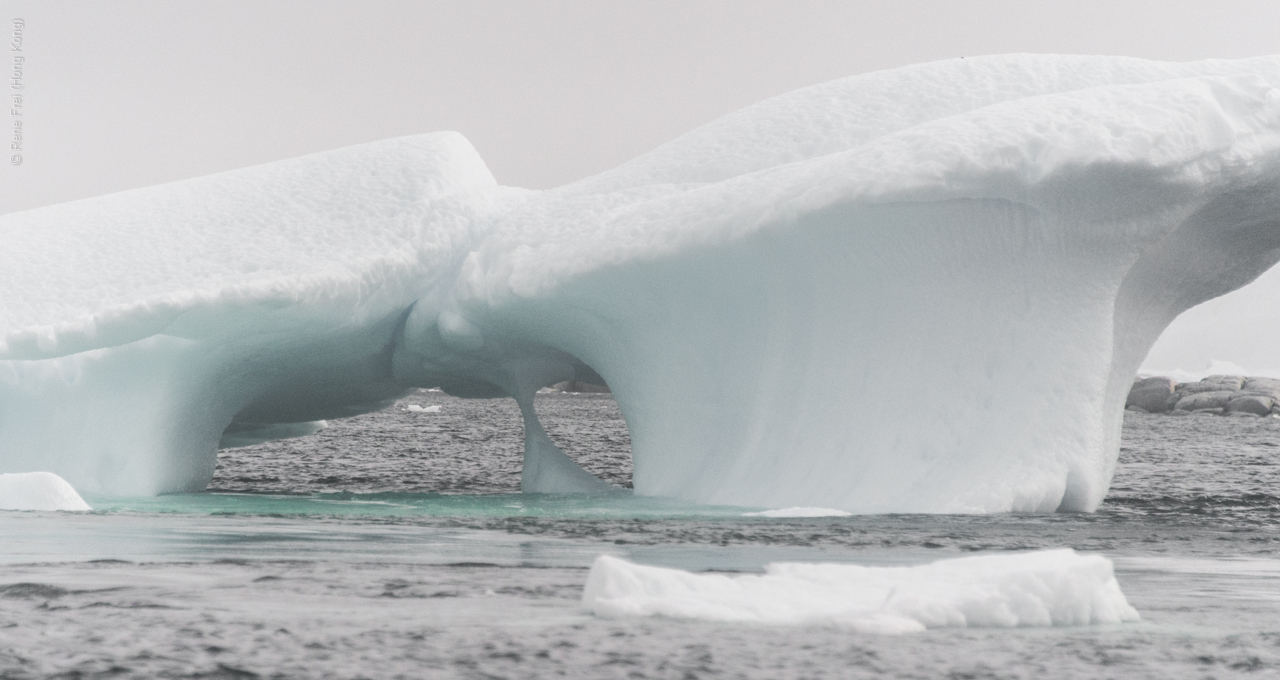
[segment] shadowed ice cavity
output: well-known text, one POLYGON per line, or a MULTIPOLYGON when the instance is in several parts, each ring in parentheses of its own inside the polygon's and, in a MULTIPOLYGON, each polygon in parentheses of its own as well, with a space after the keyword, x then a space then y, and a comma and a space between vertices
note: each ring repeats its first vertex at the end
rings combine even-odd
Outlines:
POLYGON ((520 489, 527 493, 602 493, 619 489, 596 478, 572 460, 550 440, 538 418, 534 405, 534 396, 539 388, 567 380, 600 380, 595 372, 570 355, 549 347, 530 346, 494 335, 488 337, 477 327, 453 310, 439 311, 419 302, 405 319, 392 358, 392 370, 398 382, 421 387, 441 387, 446 393, 464 397, 513 397, 520 408, 524 429, 524 457, 520 489))

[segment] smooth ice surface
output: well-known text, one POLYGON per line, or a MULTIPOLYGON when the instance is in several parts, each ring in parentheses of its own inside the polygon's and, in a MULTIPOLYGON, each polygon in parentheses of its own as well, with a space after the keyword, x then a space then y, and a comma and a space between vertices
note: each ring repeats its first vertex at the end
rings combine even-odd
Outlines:
POLYGON ((88 511, 92 510, 71 485, 55 474, 48 472, 30 472, 26 473, 0 473, 0 510, 71 511, 88 511))
POLYGON ((613 170, 555 190, 536 192, 498 186, 473 148, 455 132, 414 136, 0 217, 0 470, 50 469, 86 492, 149 493, 202 489, 211 478, 217 448, 299 433, 321 421, 382 408, 415 387, 439 387, 457 396, 516 398, 525 430, 525 492, 607 492, 543 434, 531 401, 538 388, 571 379, 610 385, 632 432, 635 493, 758 508, 823 507, 861 513, 1092 510, 1102 501, 1114 470, 1123 403, 1133 374, 1160 331, 1181 311, 1250 282, 1280 258, 1280 58, 1169 64, 1127 58, 1009 55, 937 62, 848 78, 784 94, 712 122, 613 170))
POLYGON ((1127 602, 1115 578, 1111 561, 1099 555, 1077 555, 1073 550, 1064 549, 1013 555, 990 555, 945 560, 913 567, 870 567, 842 564, 775 563, 766 566, 764 575, 697 574, 675 569, 637 565, 605 554, 595 560, 583 591, 583 603, 595 614, 612 617, 657 615, 679 618, 794 625, 833 624, 864 632, 903 633, 943 627, 997 627, 1111 624, 1139 620, 1138 614, 1127 602))

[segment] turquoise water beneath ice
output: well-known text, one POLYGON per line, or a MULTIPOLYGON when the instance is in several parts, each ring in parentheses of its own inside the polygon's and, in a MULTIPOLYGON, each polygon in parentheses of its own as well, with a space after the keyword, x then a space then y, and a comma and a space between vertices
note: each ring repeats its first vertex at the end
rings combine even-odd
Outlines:
MULTIPOLYGON (((743 516, 749 508, 701 507, 621 493, 606 497, 524 496, 518 492, 520 435, 517 410, 506 402, 464 401, 425 391, 384 412, 344 421, 313 437, 223 452, 211 492, 125 499, 89 497, 94 514, 0 512, 0 678, 542 678, 763 678, 1280 677, 1280 420, 1130 415, 1114 490, 1101 511, 1091 515, 888 516, 775 519, 743 516), (824 627, 785 628, 654 619, 610 620, 594 618, 578 604, 588 564, 602 552, 644 563, 698 570, 755 571, 771 560, 817 560, 877 564, 909 564, 962 555, 1058 547, 1101 553, 1115 560, 1120 584, 1144 621, 1112 627, 1006 630, 939 630, 899 637, 868 636, 824 627), (404 411, 410 403, 442 405, 435 414, 404 411)), ((594 473, 624 486, 630 479, 626 429, 608 395, 547 395, 537 405, 553 438, 594 473)))

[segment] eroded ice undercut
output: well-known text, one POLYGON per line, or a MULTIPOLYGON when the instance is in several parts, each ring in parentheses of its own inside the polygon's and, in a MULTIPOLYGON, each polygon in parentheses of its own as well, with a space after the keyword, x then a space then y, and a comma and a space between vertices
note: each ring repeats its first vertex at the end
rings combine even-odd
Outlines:
POLYGON ((823 507, 858 512, 965 512, 1091 510, 1102 500, 1114 469, 1124 397, 1133 374, 1159 332, 1184 309, 1249 283, 1280 257, 1280 58, 1171 64, 1121 58, 1015 55, 939 62, 847 78, 769 99, 696 130, 616 169, 552 191, 499 187, 469 144, 454 132, 409 137, 0 217, 0 471, 51 470, 89 492, 143 493, 202 488, 212 475, 217 447, 309 432, 325 420, 380 408, 412 388, 437 386, 463 397, 516 397, 526 423, 526 491, 604 490, 545 437, 532 408, 534 390, 560 380, 604 378, 612 388, 632 432, 636 493, 759 507, 823 507))

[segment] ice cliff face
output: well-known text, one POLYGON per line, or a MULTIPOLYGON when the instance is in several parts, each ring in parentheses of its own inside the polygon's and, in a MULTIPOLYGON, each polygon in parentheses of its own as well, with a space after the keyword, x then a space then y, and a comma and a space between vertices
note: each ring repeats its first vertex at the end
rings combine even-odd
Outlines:
POLYGON ((1102 500, 1115 465, 1122 408, 1134 373, 1156 336, 1179 312, 1253 280, 1280 258, 1280 58, 1169 64, 1121 58, 1018 55, 940 62, 844 79, 767 100, 702 127, 612 171, 548 192, 499 187, 466 141, 454 133, 420 135, 0 217, 0 471, 53 470, 82 490, 134 494, 204 487, 219 445, 306 433, 310 422, 375 409, 416 386, 437 386, 466 397, 514 396, 526 412, 526 490, 598 490, 600 486, 547 441, 531 409, 533 390, 561 380, 602 376, 613 389, 632 432, 636 492, 708 502, 763 506, 824 506, 862 512, 965 512, 1091 510, 1102 500), (934 414, 916 416, 926 398, 934 414))

